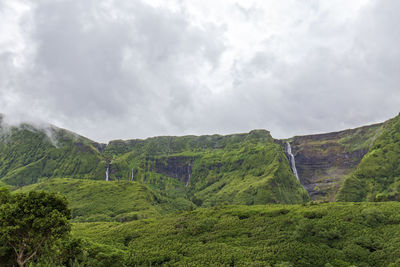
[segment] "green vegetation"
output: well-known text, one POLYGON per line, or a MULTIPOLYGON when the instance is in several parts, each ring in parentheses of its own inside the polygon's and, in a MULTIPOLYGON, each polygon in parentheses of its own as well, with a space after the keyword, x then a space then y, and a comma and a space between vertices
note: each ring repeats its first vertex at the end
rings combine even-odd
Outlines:
POLYGON ((368 151, 382 131, 382 124, 377 124, 331 133, 294 137, 292 141, 292 150, 296 158, 296 164, 299 175, 302 182, 308 189, 310 195, 313 200, 334 201, 338 191, 347 176, 353 172, 357 167, 362 158, 368 151))
POLYGON ((224 136, 215 135, 211 136, 158 137, 145 140, 115 141, 111 142, 104 153, 111 161, 112 179, 130 179, 133 170, 134 180, 148 184, 152 189, 161 191, 173 196, 186 194, 195 204, 207 207, 223 203, 246 204, 285 203, 301 203, 309 199, 307 193, 301 186, 291 171, 287 159, 281 146, 275 142, 266 130, 256 130, 246 134, 240 134, 224 136))
MULTIPOLYGON (((243 206, 224 205, 207 208, 199 208, 194 210, 127 222, 107 222, 103 221, 91 222, 76 222, 72 224, 72 236, 66 235, 69 229, 66 220, 70 215, 65 200, 51 193, 36 191, 10 194, 7 189, 0 189, 0 226, 3 240, 23 242, 25 233, 39 238, 28 239, 35 242, 47 238, 48 243, 39 247, 29 266, 208 266, 388 266, 394 267, 400 265, 400 229, 399 202, 370 203, 309 203, 301 205, 287 205, 279 204, 243 206), (23 227, 12 227, 19 224, 23 227)), ((5 241, 0 246, 0 265, 11 266, 15 261, 14 252, 5 241)), ((48 181, 46 186, 58 188, 64 190, 63 179, 48 181)), ((75 187, 80 180, 66 179, 75 187)), ((27 256, 36 245, 29 245, 27 256)), ((83 181, 92 183, 105 184, 101 181, 83 181)), ((118 186, 123 183, 109 182, 118 186)), ((43 188, 45 183, 37 185, 43 188)))
POLYGON ((20 266, 24 266, 27 262, 32 261, 39 256, 42 248, 50 247, 59 239, 67 235, 71 229, 68 220, 72 212, 67 207, 67 203, 65 199, 59 196, 50 193, 33 191, 26 194, 19 193, 10 195, 7 190, 0 190, 0 236, 1 246, 0 263, 5 264, 11 264, 15 262, 20 266), (13 253, 15 257, 11 257, 13 253))
POLYGON ((400 115, 395 118, 385 123, 381 134, 376 140, 370 150, 363 158, 355 172, 346 179, 337 197, 337 201, 377 201, 400 200, 400 115))
POLYGON ((0 173, 1 181, 11 185, 22 186, 38 182, 39 178, 56 177, 71 177, 97 179, 104 177, 105 163, 99 152, 95 147, 97 144, 87 139, 62 129, 54 127, 49 127, 45 129, 39 129, 29 125, 22 125, 19 127, 0 127, 0 173))
MULTIPOLYGON (((308 195, 292 173, 282 147, 274 141, 269 132, 264 130, 254 130, 247 134, 170 137, 157 137, 144 140, 112 141, 107 146, 99 144, 65 130, 50 126, 43 129, 24 124, 19 127, 8 127, 4 125, 0 128, 0 182, 20 187, 59 177, 65 177, 79 179, 104 180, 107 167, 110 181, 134 181, 147 185, 154 194, 171 199, 177 199, 176 204, 186 208, 188 198, 197 205, 207 207, 223 203, 230 204, 300 203, 310 200, 308 195)), ((118 216, 111 212, 97 216, 112 217, 118 216)), ((92 218, 86 217, 87 220, 94 220, 96 215, 92 218)), ((134 213, 127 217, 136 217, 134 213)))
POLYGON ((337 142, 345 146, 346 152, 352 152, 364 149, 368 149, 372 146, 376 139, 381 134, 383 129, 382 124, 377 124, 373 125, 361 127, 353 130, 344 131, 347 133, 339 139, 337 142))
POLYGON ((142 184, 135 182, 122 181, 118 182, 111 182, 90 180, 59 178, 45 181, 32 185, 24 187, 22 191, 42 190, 51 192, 60 193, 66 197, 72 210, 72 222, 79 222, 102 221, 117 221, 121 222, 153 217, 158 217, 173 211, 194 209, 194 205, 189 200, 182 198, 172 199, 160 194, 156 193, 142 184))
POLYGON ((122 223, 76 223, 73 227, 73 235, 106 245, 111 245, 119 250, 121 262, 115 262, 115 266, 196 266, 352 266, 397 266, 400 262, 400 217, 398 213, 400 203, 388 202, 386 203, 335 203, 300 205, 234 206, 222 206, 196 210, 156 219, 151 219, 122 223))
POLYGON ((33 266, 251 266, 400 266, 400 217, 398 213, 400 206, 400 198, 400 116, 381 124, 321 135, 296 137, 291 141, 303 182, 315 185, 312 192, 320 199, 332 200, 341 184, 336 203, 321 203, 309 202, 309 196, 293 174, 281 142, 273 139, 268 131, 256 130, 246 134, 170 137, 155 137, 144 140, 112 141, 106 146, 56 127, 40 129, 25 124, 17 128, 0 124, 0 266, 23 265, 28 262, 33 266), (68 218, 72 223, 72 235, 68 235, 69 227, 68 218), (110 181, 104 181, 107 168, 110 181))

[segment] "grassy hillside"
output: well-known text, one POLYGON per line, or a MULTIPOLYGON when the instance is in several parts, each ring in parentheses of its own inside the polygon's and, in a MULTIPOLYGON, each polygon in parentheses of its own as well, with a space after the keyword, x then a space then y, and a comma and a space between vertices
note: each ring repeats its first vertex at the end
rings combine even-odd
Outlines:
POLYGON ((346 179, 337 197, 337 201, 375 201, 400 200, 400 115, 388 121, 384 124, 382 133, 368 153, 364 157, 355 172, 346 179))
POLYGON ((147 184, 156 190, 167 192, 171 195, 181 195, 185 193, 198 205, 211 206, 222 203, 249 204, 282 203, 300 203, 309 199, 307 194, 290 170, 290 166, 282 148, 279 144, 275 143, 269 132, 262 130, 257 130, 249 133, 224 136, 215 135, 211 136, 156 137, 144 140, 114 141, 109 144, 104 153, 110 162, 110 179, 133 179, 147 184))
POLYGON ((104 180, 107 168, 110 181, 134 181, 143 183, 160 194, 165 194, 172 198, 189 198, 198 205, 211 206, 222 203, 249 204, 280 203, 300 203, 309 199, 307 194, 290 171, 289 165, 282 148, 276 144, 268 131, 256 130, 246 134, 170 137, 156 137, 143 140, 113 141, 106 146, 97 143, 68 131, 51 126, 35 127, 24 123, 18 127, 13 127, 0 123, 0 181, 7 184, 20 187, 51 178, 60 177, 99 180, 104 180))
POLYGON ((160 216, 174 211, 191 209, 194 205, 190 201, 183 198, 172 199, 154 192, 141 183, 124 181, 118 182, 112 182, 76 179, 61 178, 57 179, 53 179, 24 187, 22 191, 37 190, 41 190, 60 193, 68 199, 70 208, 72 209, 72 221, 120 221, 120 222, 160 216))
POLYGON ((104 179, 105 162, 97 148, 97 144, 85 138, 65 130, 50 126, 46 126, 42 129, 31 125, 24 124, 18 127, 11 127, 0 123, 0 180, 11 185, 23 186, 37 182, 39 178, 48 177, 74 177, 96 179, 104 179))
POLYGON ((312 205, 223 206, 205 209, 201 209, 156 219, 143 220, 125 223, 75 223, 73 234, 114 249, 114 258, 119 258, 121 262, 114 262, 115 266, 153 266, 157 265, 178 266, 318 266, 398 266, 400 262, 400 217, 397 211, 400 209, 400 203, 389 202, 385 203, 332 203, 312 205))

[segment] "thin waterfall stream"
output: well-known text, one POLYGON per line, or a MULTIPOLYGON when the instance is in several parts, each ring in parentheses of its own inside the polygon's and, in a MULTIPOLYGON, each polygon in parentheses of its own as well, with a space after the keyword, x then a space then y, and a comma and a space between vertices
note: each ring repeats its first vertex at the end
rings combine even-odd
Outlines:
POLYGON ((286 152, 289 156, 290 160, 290 165, 292 170, 294 174, 300 183, 300 179, 296 168, 295 158, 292 152, 291 146, 289 142, 286 142, 286 152))
POLYGON ((109 164, 107 164, 107 168, 105 174, 105 181, 109 181, 109 164))
POLYGON ((186 181, 186 185, 184 186, 188 187, 191 176, 191 163, 189 163, 188 168, 188 180, 186 181))

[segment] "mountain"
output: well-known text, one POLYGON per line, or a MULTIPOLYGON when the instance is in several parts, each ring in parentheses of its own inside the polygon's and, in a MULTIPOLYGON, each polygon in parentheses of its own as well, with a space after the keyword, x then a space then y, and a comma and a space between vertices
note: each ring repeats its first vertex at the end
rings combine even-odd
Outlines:
POLYGON ((52 177, 70 177, 77 178, 98 179, 103 176, 105 167, 105 162, 100 152, 102 146, 88 139, 66 130, 49 125, 41 127, 28 124, 22 124, 17 127, 1 123, 0 126, 0 180, 5 183, 16 186, 22 186, 38 182, 39 179, 44 179, 52 177))
POLYGON ((254 130, 248 133, 227 135, 183 136, 179 137, 164 136, 145 139, 115 140, 105 144, 100 144, 72 132, 49 125, 40 127, 27 124, 16 126, 9 126, 0 120, 0 182, 18 187, 47 181, 54 178, 65 178, 135 182, 144 185, 154 193, 173 199, 181 198, 189 200, 198 206, 207 207, 223 204, 301 203, 308 200, 347 201, 371 201, 394 200, 399 198, 399 140, 400 128, 399 116, 383 123, 331 133, 302 136, 298 136, 285 140, 274 139, 267 130, 254 130), (288 142, 291 147, 292 156, 286 150, 288 142), (292 172, 297 169, 299 181, 292 172), (293 164, 289 159, 293 156, 293 164))
MULTIPOLYGON (((72 236, 41 257, 37 263, 42 266, 59 266, 62 258, 75 265, 90 266, 156 266, 161 265, 282 266, 398 266, 400 262, 399 246, 400 218, 398 214, 400 195, 400 115, 383 123, 333 133, 299 136, 284 140, 274 139, 267 130, 257 130, 241 134, 173 137, 167 136, 130 140, 115 140, 105 144, 100 144, 72 132, 49 125, 24 124, 11 127, 0 120, 0 186, 6 186, 15 192, 41 190, 61 193, 66 197, 72 210, 72 236)), ((0 249, 0 265, 8 266, 12 252, 2 245, 0 249)))
POLYGON ((271 136, 269 132, 264 130, 255 130, 245 134, 201 136, 157 137, 144 140, 112 141, 107 145, 97 143, 74 133, 49 125, 42 127, 25 124, 18 126, 11 126, 1 123, 0 155, 0 182, 19 187, 56 178, 68 178, 117 181, 124 180, 145 184, 149 189, 173 198, 188 198, 197 205, 210 206, 227 203, 244 204, 287 203, 300 203, 309 199, 307 193, 293 174, 283 149, 271 136))
POLYGON ((110 160, 110 178, 128 179, 133 176, 133 180, 149 184, 151 187, 167 191, 185 191, 196 204, 206 206, 226 203, 245 204, 286 203, 299 203, 308 199, 307 193, 301 186, 291 171, 283 149, 271 136, 269 132, 264 130, 254 130, 247 134, 238 134, 223 136, 217 135, 207 136, 157 137, 144 140, 114 141, 107 146, 104 153, 110 160))
POLYGON ((302 184, 307 190, 310 196, 314 200, 325 200, 334 201, 337 193, 347 176, 354 172, 361 160, 383 131, 383 124, 376 124, 368 126, 336 132, 321 134, 302 136, 296 136, 291 139, 292 152, 295 156, 296 167, 302 184))
POLYGON ((365 155, 355 171, 351 175, 347 177, 337 196, 337 201, 387 201, 400 200, 400 115, 384 123, 382 127, 382 131, 367 154, 365 155))

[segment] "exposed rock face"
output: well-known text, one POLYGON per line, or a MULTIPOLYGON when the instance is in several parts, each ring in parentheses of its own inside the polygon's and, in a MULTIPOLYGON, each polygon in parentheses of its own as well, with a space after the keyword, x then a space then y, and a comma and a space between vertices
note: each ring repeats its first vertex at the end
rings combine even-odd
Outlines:
POLYGON ((188 157, 181 157, 172 156, 163 158, 159 159, 156 159, 152 165, 150 165, 150 171, 152 171, 169 176, 175 178, 179 180, 186 185, 189 183, 189 180, 192 174, 192 159, 188 157))
POLYGON ((295 157, 296 165, 300 180, 302 184, 313 200, 326 200, 333 201, 336 193, 347 175, 354 171, 376 138, 379 134, 382 124, 373 125, 344 131, 322 134, 303 136, 296 136, 291 143, 292 147, 292 152, 295 157))

